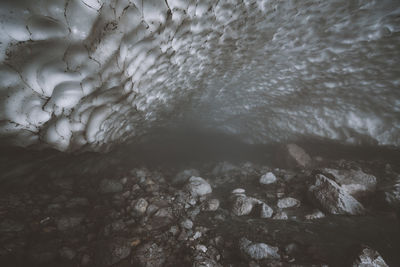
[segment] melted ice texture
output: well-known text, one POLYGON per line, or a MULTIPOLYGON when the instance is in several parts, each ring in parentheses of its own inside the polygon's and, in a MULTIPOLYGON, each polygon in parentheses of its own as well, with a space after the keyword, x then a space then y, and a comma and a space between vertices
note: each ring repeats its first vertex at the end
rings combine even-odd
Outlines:
POLYGON ((177 121, 182 120, 237 136, 248 142, 257 143, 287 140, 301 135, 319 137, 354 143, 369 139, 382 145, 400 146, 400 2, 396 0, 331 0, 327 1, 237 0, 34 0, 1 0, 0 6, 0 136, 21 145, 46 144, 61 150, 73 150, 85 147, 98 151, 131 137, 141 136, 157 125, 171 125, 177 121))

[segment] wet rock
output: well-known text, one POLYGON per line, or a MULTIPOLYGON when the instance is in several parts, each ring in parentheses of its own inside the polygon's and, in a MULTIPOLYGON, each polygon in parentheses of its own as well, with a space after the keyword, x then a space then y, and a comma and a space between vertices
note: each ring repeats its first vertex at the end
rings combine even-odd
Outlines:
POLYGON ((357 258, 353 263, 352 266, 355 267, 388 267, 388 266, 380 254, 376 251, 370 248, 366 247, 364 247, 360 253, 357 258))
POLYGON ((138 200, 134 202, 133 209, 134 213, 138 215, 141 215, 145 213, 147 209, 148 205, 148 202, 143 198, 139 198, 138 200))
POLYGON ((241 238, 241 239, 239 243, 240 250, 250 258, 254 260, 271 259, 280 259, 280 255, 278 253, 278 248, 276 247, 270 246, 264 243, 254 243, 249 240, 245 238, 241 238))
POLYGON ((361 203, 360 203, 339 186, 339 185, 332 180, 321 174, 317 174, 315 177, 315 183, 309 189, 309 195, 312 201, 316 203, 326 212, 333 214, 338 214, 357 215, 364 214, 365 210, 361 203))
POLYGON ((288 220, 288 216, 286 212, 282 211, 278 212, 272 217, 272 219, 277 220, 288 220))
POLYGON ((188 169, 180 172, 173 178, 172 183, 173 185, 177 185, 186 183, 189 178, 193 176, 198 177, 200 174, 198 170, 194 169, 188 169))
POLYGON ((100 183, 99 191, 102 193, 106 194, 111 193, 117 193, 123 191, 123 184, 116 180, 107 179, 103 179, 100 183))
POLYGON ((260 217, 263 218, 271 218, 273 214, 274 211, 273 210, 271 207, 264 203, 261 204, 261 208, 260 217))
POLYGON ((248 197, 246 195, 240 194, 242 195, 238 195, 234 196, 232 207, 232 212, 237 216, 241 216, 250 214, 254 206, 257 202, 254 198, 248 197))
POLYGON ((339 170, 326 168, 322 170, 324 175, 328 177, 332 177, 337 183, 341 185, 341 187, 351 195, 355 197, 360 197, 375 191, 377 183, 377 178, 373 175, 364 173, 362 170, 339 170))
POLYGON ((210 199, 206 201, 205 202, 202 208, 205 211, 215 211, 219 208, 220 202, 218 199, 210 199))
POLYGON ((318 210, 314 211, 313 213, 305 215, 305 219, 309 220, 313 220, 323 218, 325 217, 325 214, 322 212, 318 210))
POLYGON ((162 247, 159 246, 155 243, 147 243, 137 249, 135 253, 135 259, 138 265, 142 267, 159 267, 163 266, 166 260, 166 255, 162 247))
POLYGON ((181 222, 181 226, 184 228, 190 230, 188 229, 192 229, 193 225, 193 221, 192 221, 189 219, 185 219, 185 220, 181 222))
POLYGON ((244 194, 245 193, 245 189, 239 188, 234 189, 231 193, 234 194, 244 194))
POLYGON ((287 208, 296 207, 300 206, 300 201, 294 198, 288 197, 287 198, 279 199, 277 204, 278 208, 282 209, 287 208))
POLYGON ((185 187, 188 192, 193 196, 195 197, 199 197, 203 196, 212 192, 212 189, 209 183, 203 179, 204 178, 192 176, 189 180, 185 187))
POLYGON ((282 147, 278 153, 277 159, 279 164, 289 168, 303 168, 308 167, 311 163, 311 157, 306 153, 304 149, 299 146, 295 144, 287 144, 286 146, 282 147))
POLYGON ((73 249, 66 247, 62 247, 59 251, 59 253, 60 257, 68 260, 73 260, 75 258, 76 254, 76 253, 73 249))
POLYGON ((199 258, 195 258, 195 260, 192 266, 195 267, 219 267, 222 265, 218 264, 215 260, 209 258, 203 257, 197 257, 199 258))
POLYGON ((72 215, 70 216, 64 216, 56 220, 57 228, 60 231, 66 231, 76 227, 80 225, 84 218, 84 216, 82 215, 72 215))
POLYGON ((106 240, 99 242, 96 249, 95 258, 96 266, 110 266, 115 264, 128 257, 131 252, 131 248, 129 240, 122 238, 115 238, 111 240, 106 240))
POLYGON ((261 176, 259 182, 262 184, 267 184, 265 185, 275 183, 277 180, 276 176, 271 172, 267 172, 267 173, 261 176))

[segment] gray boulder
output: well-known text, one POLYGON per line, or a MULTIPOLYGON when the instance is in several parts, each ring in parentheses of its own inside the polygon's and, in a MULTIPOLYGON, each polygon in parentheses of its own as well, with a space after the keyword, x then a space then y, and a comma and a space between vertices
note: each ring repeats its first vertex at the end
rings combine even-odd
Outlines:
POLYGON ((241 238, 239 245, 240 249, 245 255, 254 260, 270 259, 274 259, 275 260, 280 259, 280 255, 278 253, 278 248, 276 247, 271 246, 264 243, 254 243, 249 240, 245 238, 241 238))
POLYGON ((204 178, 192 176, 189 180, 185 187, 186 190, 194 197, 199 197, 203 196, 212 192, 212 189, 209 183, 203 179, 204 178))
POLYGON ((323 209, 326 212, 332 214, 359 215, 364 214, 365 210, 361 203, 360 203, 334 181, 321 174, 317 174, 315 177, 315 183, 309 189, 309 195, 310 199, 323 209))

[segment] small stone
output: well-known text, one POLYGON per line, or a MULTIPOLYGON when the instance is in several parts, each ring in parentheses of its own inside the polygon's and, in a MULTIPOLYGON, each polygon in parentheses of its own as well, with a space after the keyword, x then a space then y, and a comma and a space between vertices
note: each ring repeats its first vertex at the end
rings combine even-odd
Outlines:
POLYGON ((106 194, 111 193, 117 193, 122 191, 123 189, 123 185, 119 182, 115 180, 107 179, 103 179, 100 183, 99 191, 102 193, 106 194))
POLYGON ((220 202, 218 199, 211 199, 209 200, 208 200, 204 203, 203 208, 204 211, 215 211, 219 208, 220 202))
POLYGON ((209 183, 203 179, 204 178, 192 176, 186 185, 186 189, 192 196, 196 197, 200 197, 204 195, 208 194, 212 192, 212 189, 209 183))
POLYGON ((207 247, 203 245, 199 244, 197 245, 196 246, 196 250, 200 251, 204 253, 208 252, 207 251, 207 247))
POLYGON ((276 176, 271 172, 269 172, 261 176, 259 182, 262 184, 271 184, 276 182, 277 180, 276 176))
POLYGON ((239 188, 234 189, 231 193, 234 194, 245 194, 245 189, 239 188))
POLYGON ((76 254, 76 252, 70 248, 66 247, 64 247, 59 250, 59 252, 60 256, 65 259, 69 260, 73 260, 75 258, 76 254))
POLYGON ((256 202, 253 198, 248 197, 244 195, 237 195, 234 199, 232 207, 232 211, 235 215, 240 216, 246 215, 250 214, 256 202))
POLYGON ((318 219, 326 217, 324 216, 326 215, 322 212, 318 210, 314 211, 313 213, 305 215, 305 219, 310 220, 318 219))
POLYGON ((276 247, 270 246, 264 243, 254 243, 249 240, 245 238, 241 238, 239 242, 239 244, 240 250, 253 260, 272 259, 280 259, 280 255, 278 254, 278 250, 280 250, 276 247))
POLYGON ((297 207, 300 205, 300 201, 294 198, 288 197, 287 198, 279 199, 277 204, 278 208, 282 209, 286 208, 297 207))
POLYGON ((388 266, 380 254, 376 251, 368 247, 364 247, 360 253, 357 258, 353 263, 352 266, 355 267, 388 267, 388 266))
POLYGON ((166 260, 166 255, 162 247, 159 246, 155 243, 147 243, 142 246, 138 248, 134 254, 135 259, 137 262, 139 266, 154 267, 159 267, 163 266, 166 260))
POLYGON ((140 215, 144 214, 145 213, 148 206, 148 202, 143 198, 139 198, 135 203, 133 207, 134 212, 135 212, 140 215))
POLYGON ((263 218, 271 218, 273 214, 273 209, 271 207, 264 203, 262 203, 261 208, 261 212, 260 217, 263 218))
POLYGON ((281 211, 277 213, 272 217, 272 219, 277 220, 288 220, 288 214, 287 216, 286 212, 281 211))
POLYGON ((193 222, 189 219, 185 219, 181 224, 182 227, 189 230, 190 228, 191 230, 193 226, 193 222))

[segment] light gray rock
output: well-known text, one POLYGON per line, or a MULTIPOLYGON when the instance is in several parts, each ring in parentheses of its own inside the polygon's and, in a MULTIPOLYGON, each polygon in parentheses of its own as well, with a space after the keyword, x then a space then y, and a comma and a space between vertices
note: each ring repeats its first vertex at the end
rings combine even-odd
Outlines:
POLYGON ((354 197, 363 196, 375 191, 377 183, 377 178, 373 175, 365 173, 361 170, 339 170, 326 168, 322 170, 324 175, 328 177, 330 176, 347 192, 354 197))
POLYGON ((326 212, 332 214, 361 215, 365 213, 365 210, 361 203, 360 203, 343 189, 334 181, 321 174, 317 174, 315 177, 315 183, 309 189, 309 195, 312 201, 316 203, 326 212))
POLYGON ((272 219, 277 220, 288 220, 288 216, 286 212, 282 211, 280 211, 276 213, 272 218, 272 219))
POLYGON ((325 214, 322 212, 318 210, 314 211, 313 213, 305 215, 305 219, 308 220, 313 220, 323 218, 325 217, 325 214))
POLYGON ((245 194, 245 189, 239 188, 234 189, 231 193, 234 194, 245 194))
POLYGON ((123 185, 119 181, 108 179, 103 179, 100 183, 99 191, 104 194, 113 193, 117 193, 122 191, 123 189, 123 185))
POLYGON ((261 212, 260 217, 263 218, 271 218, 273 214, 274 211, 273 210, 271 207, 264 203, 262 203, 261 206, 261 212))
POLYGON ((188 192, 193 196, 195 197, 199 197, 203 196, 212 192, 212 189, 209 183, 203 179, 204 178, 192 176, 189 180, 185 187, 188 192))
POLYGON ((282 209, 287 208, 296 207, 300 206, 300 201, 296 199, 291 197, 289 197, 285 198, 279 199, 277 204, 278 208, 282 209))
POLYGON ((192 221, 189 219, 185 219, 185 220, 181 222, 181 227, 182 227, 189 230, 193 228, 193 221, 192 221))
POLYGON ((135 203, 134 202, 133 209, 136 214, 141 215, 145 213, 147 209, 148 205, 148 202, 144 198, 139 198, 135 203))
POLYGON ((280 259, 280 255, 278 254, 278 250, 280 250, 276 247, 270 246, 264 243, 254 243, 249 240, 245 238, 241 238, 240 242, 239 243, 240 250, 245 254, 252 259, 256 260, 269 259, 280 259))
POLYGON ((172 184, 176 185, 180 184, 184 184, 189 178, 193 176, 198 177, 200 174, 198 170, 194 169, 188 169, 180 172, 173 178, 172 183, 172 184))
POLYGON ((274 183, 278 180, 277 179, 274 173, 270 172, 267 172, 267 173, 261 176, 259 182, 262 184, 267 184, 265 185, 274 183))
POLYGON ((235 195, 233 198, 232 211, 235 215, 240 216, 246 215, 250 214, 254 206, 257 202, 254 198, 248 197, 245 195, 241 194, 239 195, 235 195))
POLYGON ((388 267, 388 266, 380 254, 376 251, 370 248, 366 247, 364 248, 363 248, 356 260, 353 262, 352 266, 355 267, 388 267))

